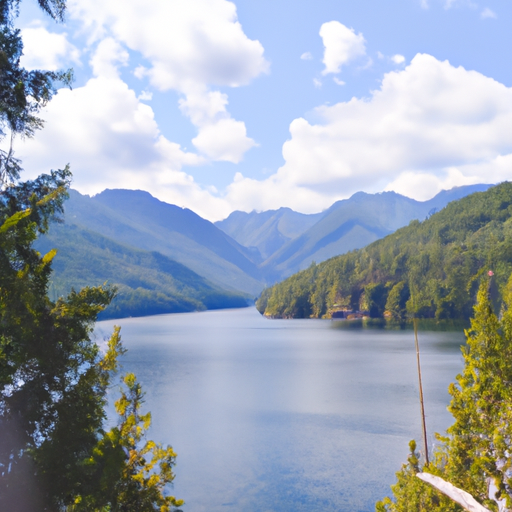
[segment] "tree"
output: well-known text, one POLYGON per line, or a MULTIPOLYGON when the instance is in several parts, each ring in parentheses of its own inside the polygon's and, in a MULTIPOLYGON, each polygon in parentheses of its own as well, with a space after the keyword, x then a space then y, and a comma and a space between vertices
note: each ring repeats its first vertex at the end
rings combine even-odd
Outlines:
MULTIPOLYGON (((497 500, 502 500, 508 509, 512 507, 512 301, 512 275, 505 290, 503 307, 499 318, 494 312, 490 296, 493 281, 484 281, 480 287, 470 329, 466 331, 467 345, 463 350, 465 365, 462 373, 456 377, 457 382, 448 388, 452 397, 449 409, 455 420, 445 436, 438 436, 442 443, 435 453, 434 462, 422 469, 426 472, 436 474, 475 497, 480 503, 491 510, 497 510, 497 500), (496 492, 489 492, 489 488, 495 488, 496 492)), ((417 463, 411 472, 410 464, 397 473, 398 483, 392 487, 395 500, 386 499, 378 504, 379 510, 397 511, 412 510, 405 507, 413 488, 420 498, 432 490, 421 487, 412 475, 420 469, 417 463)), ((439 506, 432 503, 427 510, 453 510, 440 502, 439 506)))
POLYGON ((86 288, 54 303, 46 295, 54 250, 44 256, 33 250, 32 245, 38 233, 44 233, 52 219, 61 211, 70 175, 66 169, 17 186, 12 185, 2 194, 0 206, 0 425, 2 432, 0 451, 0 510, 34 510, 33 504, 20 504, 21 490, 25 484, 38 489, 29 499, 37 501, 39 510, 50 509, 65 502, 74 491, 83 456, 94 446, 105 415, 104 410, 108 368, 101 367, 98 347, 89 339, 96 316, 112 299, 114 291, 102 288, 86 288))
MULTIPOLYGON (((51 222, 59 220, 72 175, 67 167, 31 181, 20 182, 21 162, 13 157, 12 142, 14 135, 31 136, 43 125, 37 114, 55 92, 54 81, 69 82, 72 74, 25 70, 19 66, 23 46, 19 31, 12 26, 19 0, 0 0, 0 139, 11 136, 11 148, 0 155, 0 510, 14 512, 78 510, 119 512, 133 510, 132 503, 140 504, 140 511, 167 510, 180 502, 164 494, 166 484, 172 481, 175 454, 170 447, 164 448, 150 441, 140 446, 150 417, 138 414, 143 395, 133 376, 124 379, 128 389, 119 400, 120 424, 108 432, 104 431, 106 393, 118 368, 118 358, 123 352, 118 329, 114 330, 104 355, 90 337, 96 317, 112 300, 116 291, 108 287, 85 288, 51 302, 47 293, 55 249, 42 256, 32 247, 36 237, 46 232, 51 222)), ((64 0, 39 0, 40 7, 54 19, 62 19, 65 7, 64 0)))
MULTIPOLYGON (((43 121, 37 116, 40 109, 45 106, 55 93, 55 83, 60 82, 69 85, 72 80, 72 71, 58 72, 37 70, 29 71, 21 67, 20 61, 23 51, 23 45, 19 30, 14 27, 14 21, 16 17, 19 0, 0 0, 0 140, 7 136, 11 136, 11 143, 8 151, 0 150, 0 188, 4 185, 20 178, 21 162, 13 156, 13 140, 15 136, 30 137, 34 135, 35 131, 43 126, 43 121)), ((63 19, 66 5, 64 0, 38 0, 39 6, 53 19, 59 21, 63 19)))
POLYGON ((390 314, 392 319, 398 321, 404 321, 406 316, 406 305, 410 296, 408 284, 404 281, 400 281, 392 287, 386 300, 385 308, 390 314))
POLYGON ((403 465, 400 471, 396 473, 397 481, 391 488, 393 492, 394 501, 387 497, 376 503, 376 512, 428 512, 436 510, 442 510, 445 512, 450 512, 460 510, 450 500, 416 477, 416 475, 420 470, 419 459, 421 458, 416 450, 416 442, 412 440, 409 444, 410 452, 407 463, 403 465))

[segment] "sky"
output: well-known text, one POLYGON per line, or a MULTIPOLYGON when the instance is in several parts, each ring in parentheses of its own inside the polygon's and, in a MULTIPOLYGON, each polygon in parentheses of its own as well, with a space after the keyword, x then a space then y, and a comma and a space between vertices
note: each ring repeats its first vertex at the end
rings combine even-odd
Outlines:
POLYGON ((143 189, 165 202, 189 208, 212 222, 227 217, 233 210, 262 211, 286 206, 304 213, 318 212, 358 191, 373 193, 391 190, 419 200, 427 200, 441 190, 474 183, 496 183, 512 179, 512 2, 507 0, 331 0, 302 1, 276 0, 69 0, 65 23, 55 23, 30 0, 23 1, 17 23, 24 41, 23 65, 29 69, 74 70, 73 88, 62 88, 41 114, 46 124, 32 139, 15 140, 15 155, 23 161, 26 179, 70 163, 74 188, 91 196, 107 188, 143 189))

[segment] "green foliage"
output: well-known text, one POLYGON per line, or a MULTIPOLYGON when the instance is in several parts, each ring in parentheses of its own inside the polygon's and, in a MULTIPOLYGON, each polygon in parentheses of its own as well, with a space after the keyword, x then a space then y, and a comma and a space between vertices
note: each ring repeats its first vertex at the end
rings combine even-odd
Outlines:
POLYGON ((110 303, 114 295, 113 288, 88 287, 52 302, 47 295, 54 250, 42 255, 32 247, 37 234, 46 232, 49 223, 62 209, 70 174, 66 169, 17 186, 13 184, 0 198, 0 406, 0 510, 19 512, 38 510, 57 511, 67 507, 71 510, 136 511, 168 510, 181 502, 164 495, 165 486, 172 481, 175 454, 170 447, 164 448, 150 441, 139 447, 150 417, 138 414, 143 393, 132 375, 125 378, 128 391, 123 393, 117 404, 120 420, 119 426, 104 433, 106 393, 118 368, 117 358, 123 353, 118 327, 110 339, 106 353, 102 356, 96 343, 90 340, 96 316, 110 303))
POLYGON ((0 510, 24 510, 23 499, 34 499, 33 509, 56 506, 65 501, 76 483, 83 455, 97 442, 96 435, 104 419, 105 370, 98 366, 99 358, 98 348, 89 338, 96 315, 109 303, 113 295, 112 289, 88 288, 52 303, 46 294, 54 251, 43 256, 31 247, 38 232, 45 232, 49 222, 61 208, 70 174, 67 169, 19 186, 12 186, 0 198, 0 420, 2 435, 0 442, 0 510), (40 491, 20 498, 22 488, 27 485, 40 491), (55 472, 58 468, 61 473, 56 477, 55 472))
MULTIPOLYGON (((467 346, 462 349, 465 363, 463 372, 456 378, 457 382, 448 388, 452 398, 449 408, 455 420, 444 437, 438 436, 442 443, 435 453, 434 460, 424 471, 436 474, 474 496, 478 501, 491 510, 498 510, 495 499, 505 500, 507 509, 512 506, 512 411, 510 407, 512 394, 512 276, 504 291, 504 302, 501 319, 494 313, 489 292, 492 288, 492 281, 482 283, 478 292, 478 298, 470 328, 466 331, 467 346), (496 496, 489 496, 489 482, 493 483, 497 490, 496 496)), ((397 484, 392 487, 394 500, 387 498, 377 505, 377 511, 428 510, 436 511, 461 510, 458 506, 440 501, 438 505, 432 502, 425 508, 407 508, 414 499, 427 502, 433 491, 413 476, 420 468, 410 460, 397 475, 397 484)))
POLYGON ((329 312, 341 307, 353 309, 371 309, 372 316, 385 314, 399 320, 412 315, 424 318, 451 319, 466 319, 470 317, 479 283, 485 271, 492 268, 496 277, 497 297, 501 296, 508 277, 512 271, 512 183, 505 182, 484 192, 474 194, 452 203, 423 222, 413 221, 406 227, 362 249, 336 257, 296 274, 265 291, 257 304, 258 310, 266 315, 274 317, 314 317, 329 316, 329 312))
POLYGON ((405 314, 407 301, 409 300, 410 294, 408 283, 404 281, 400 281, 393 286, 390 291, 385 304, 385 310, 389 312, 390 317, 394 320, 399 321, 405 320, 405 314))
POLYGON ((151 422, 151 413, 141 414, 140 409, 143 402, 143 393, 133 374, 127 374, 123 380, 125 387, 120 398, 116 403, 116 410, 120 419, 119 425, 111 429, 97 444, 92 455, 86 462, 88 470, 100 484, 95 488, 85 488, 83 494, 76 496, 73 504, 67 507, 68 512, 86 511, 91 512, 111 511, 134 512, 169 512, 171 508, 182 505, 184 501, 165 495, 165 487, 175 479, 172 470, 175 463, 176 454, 170 446, 164 447, 150 440, 144 442, 146 432, 151 422))
MULTIPOLYGON (((400 471, 396 473, 397 481, 391 488, 394 496, 394 501, 387 497, 376 503, 376 512, 422 512, 441 511, 448 512, 462 510, 446 497, 436 491, 432 487, 415 476, 420 470, 419 454, 416 451, 416 444, 414 440, 409 443, 410 452, 407 463, 403 465, 400 471)), ((425 471, 438 474, 434 465, 423 468, 425 471)))
POLYGON ((388 291, 386 286, 381 283, 369 283, 364 288, 364 297, 361 305, 363 310, 368 311, 371 318, 375 318, 382 317, 387 299, 387 295, 388 291))
MULTIPOLYGON (((181 502, 164 495, 164 487, 173 479, 174 452, 150 441, 138 448, 150 417, 138 415, 142 393, 133 376, 126 377, 128 392, 122 394, 118 407, 121 417, 119 425, 108 433, 104 432, 106 393, 118 368, 118 358, 123 352, 118 327, 114 331, 103 357, 91 335, 96 318, 114 298, 115 290, 109 287, 87 287, 52 302, 47 294, 56 249, 41 254, 33 247, 37 236, 46 233, 51 222, 59 219, 68 192, 71 175, 68 168, 25 182, 18 182, 20 163, 12 157, 12 146, 8 153, 0 153, 0 511, 20 512, 73 510, 82 503, 99 504, 98 511, 158 510, 165 511, 181 502)), ((60 78, 69 79, 69 75, 23 70, 19 65, 23 45, 18 31, 13 29, 12 22, 19 2, 15 0, 0 0, 0 140, 8 129, 13 135, 31 136, 43 123, 35 115, 54 93, 53 81, 60 78)), ((39 0, 40 7, 54 18, 61 19, 65 8, 64 0, 39 0)), ((83 510, 94 510, 87 505, 83 510)))
MULTIPOLYGON (((0 186, 18 179, 21 169, 19 160, 14 157, 12 147, 12 141, 14 136, 18 135, 32 137, 37 129, 42 128, 43 122, 37 115, 41 108, 45 106, 55 93, 54 83, 59 81, 69 85, 72 79, 72 71, 62 72, 44 71, 38 70, 28 71, 20 66, 20 61, 23 51, 23 45, 19 29, 14 29, 13 22, 18 12, 19 0, 1 0, 0 5, 0 141, 10 132, 11 138, 11 145, 8 151, 0 150, 0 186)), ((40 7, 55 20, 62 20, 65 9, 65 2, 61 0, 39 0, 40 7)))
POLYGON ((197 311, 230 307, 247 307, 247 299, 244 295, 223 290, 181 264, 157 252, 142 251, 118 243, 97 233, 82 229, 75 225, 63 224, 51 227, 50 233, 36 241, 35 247, 42 252, 47 252, 53 247, 60 248, 52 266, 53 270, 49 292, 51 297, 65 296, 73 289, 100 285, 107 281, 117 289, 116 299, 100 314, 100 319, 168 313, 197 311))

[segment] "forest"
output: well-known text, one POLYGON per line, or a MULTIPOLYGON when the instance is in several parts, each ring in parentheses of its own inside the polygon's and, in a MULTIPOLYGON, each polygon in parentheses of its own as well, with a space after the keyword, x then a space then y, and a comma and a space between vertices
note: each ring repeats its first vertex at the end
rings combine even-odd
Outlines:
POLYGON ((505 285, 512 271, 512 183, 504 182, 484 192, 479 192, 448 204, 445 208, 421 222, 416 220, 392 234, 361 249, 336 257, 297 273, 282 282, 264 290, 257 302, 259 312, 272 318, 329 318, 337 311, 361 311, 373 318, 385 318, 400 322, 409 317, 444 319, 467 319, 471 316, 480 282, 490 272, 495 276, 491 299, 498 305, 505 285))

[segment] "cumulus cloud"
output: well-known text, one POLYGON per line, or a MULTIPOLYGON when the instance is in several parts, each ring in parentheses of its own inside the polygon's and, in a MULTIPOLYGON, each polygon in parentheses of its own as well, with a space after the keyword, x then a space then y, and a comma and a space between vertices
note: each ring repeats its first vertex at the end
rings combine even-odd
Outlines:
POLYGON ((198 136, 192 140, 195 147, 202 153, 206 155, 213 160, 222 161, 226 161, 234 163, 239 163, 242 159, 245 152, 255 145, 254 141, 246 136, 246 129, 244 123, 230 118, 226 118, 218 121, 214 124, 203 126, 200 130, 198 136))
POLYGON ((80 64, 80 51, 72 44, 68 40, 66 33, 58 34, 49 32, 41 23, 30 27, 24 28, 21 32, 24 48, 24 54, 22 57, 22 65, 29 70, 42 69, 52 71, 59 70, 73 64, 80 64))
POLYGON ((397 54, 390 58, 396 64, 401 64, 405 62, 405 58, 403 55, 397 54))
POLYGON ((351 61, 359 57, 364 56, 366 52, 365 45, 365 39, 361 33, 356 34, 353 28, 349 28, 337 21, 333 21, 322 24, 320 34, 325 48, 324 53, 323 61, 325 68, 321 73, 325 75, 331 73, 337 74, 341 71, 341 67, 351 61))
POLYGON ((117 78, 119 75, 118 70, 119 66, 127 66, 129 61, 129 54, 117 41, 112 38, 106 38, 99 43, 95 52, 90 61, 93 74, 97 77, 101 77, 106 79, 111 78, 117 78))
POLYGON ((154 86, 161 90, 175 89, 184 92, 188 91, 191 85, 236 86, 246 84, 260 74, 268 71, 268 64, 263 55, 264 50, 259 41, 251 40, 245 35, 237 17, 235 4, 224 0, 190 0, 186 2, 175 0, 154 0, 150 3, 140 0, 125 2, 121 0, 90 0, 86 2, 70 0, 69 5, 70 16, 80 20, 96 38, 103 38, 108 32, 132 50, 140 52, 152 65, 145 71, 154 86))
POLYGON ((198 89, 179 101, 180 110, 190 118, 193 124, 197 127, 199 132, 192 142, 197 149, 212 160, 233 162, 238 164, 242 159, 245 152, 257 144, 251 138, 247 137, 245 124, 231 118, 226 108, 228 101, 227 95, 216 91, 209 91, 198 89))
POLYGON ((485 8, 481 13, 481 18, 483 19, 487 19, 491 18, 492 19, 496 19, 497 17, 497 16, 494 11, 493 11, 489 8, 485 8))
POLYGON ((74 176, 74 186, 84 193, 94 194, 106 188, 126 188, 147 190, 161 199, 179 205, 186 205, 206 217, 215 218, 225 216, 231 211, 226 201, 203 189, 187 174, 181 170, 183 166, 203 165, 208 161, 203 157, 183 150, 180 145, 166 139, 160 132, 151 107, 141 102, 141 98, 120 78, 116 70, 118 66, 126 62, 124 50, 115 41, 104 39, 92 58, 94 71, 100 74, 92 78, 83 86, 72 89, 61 89, 48 106, 45 114, 46 126, 35 138, 17 142, 15 147, 17 156, 22 158, 28 178, 69 163, 74 176))
POLYGON ((89 80, 86 85, 70 90, 62 89, 47 107, 45 128, 34 138, 21 143, 19 152, 27 169, 38 174, 70 162, 75 170, 76 182, 83 186, 94 181, 94 187, 100 188, 117 181, 118 185, 125 181, 124 173, 146 173, 160 164, 166 163, 170 171, 180 169, 181 165, 199 163, 201 159, 195 155, 179 150, 177 145, 164 142, 154 118, 152 109, 138 100, 134 91, 118 78, 97 77, 89 80), (165 159, 161 154, 165 148, 165 159))
POLYGON ((301 211, 317 211, 330 205, 335 200, 346 197, 359 190, 375 192, 385 189, 398 191, 416 199, 427 199, 443 188, 468 183, 501 181, 512 177, 512 134, 508 128, 512 122, 512 89, 477 72, 451 66, 448 61, 440 62, 431 56, 418 54, 404 70, 391 72, 385 75, 380 88, 368 99, 354 99, 331 106, 323 106, 316 109, 316 115, 323 121, 313 125, 301 117, 290 124, 290 139, 283 146, 284 165, 273 175, 260 183, 241 176, 229 188, 230 200, 236 202, 240 197, 250 202, 249 190, 258 191, 264 199, 252 200, 251 208, 274 208, 282 205, 284 197, 288 205, 301 211))
POLYGON ((309 52, 304 52, 300 57, 300 59, 305 60, 311 60, 313 58, 311 53, 309 52))
POLYGON ((225 108, 227 96, 210 88, 221 86, 236 87, 247 84, 260 74, 268 72, 269 66, 263 55, 264 50, 259 41, 249 39, 245 34, 237 18, 235 4, 226 0, 154 0, 149 3, 142 0, 134 0, 127 3, 120 0, 90 0, 86 2, 70 0, 69 5, 70 16, 80 20, 91 35, 91 40, 101 40, 110 35, 131 50, 140 53, 149 64, 135 69, 135 76, 148 79, 153 87, 161 91, 174 90, 184 95, 184 113, 191 116, 192 123, 198 128, 197 145, 214 159, 241 160, 240 150, 252 148, 256 143, 246 135, 244 122, 231 119, 225 108), (213 151, 211 144, 215 139, 221 146, 218 151, 213 151), (217 137, 212 136, 213 123, 218 126, 217 137), (232 148, 226 148, 232 140, 232 148), (237 135, 232 139, 226 138, 232 135, 237 135))

